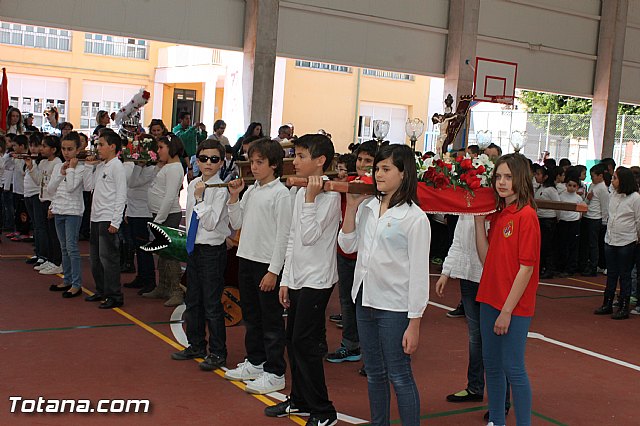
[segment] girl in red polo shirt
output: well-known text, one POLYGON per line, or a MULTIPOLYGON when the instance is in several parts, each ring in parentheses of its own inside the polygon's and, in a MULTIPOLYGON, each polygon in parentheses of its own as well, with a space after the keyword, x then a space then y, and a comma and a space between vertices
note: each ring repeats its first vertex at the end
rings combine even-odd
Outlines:
POLYGON ((502 156, 496 162, 492 185, 497 195, 497 211, 491 218, 488 239, 485 230, 485 216, 476 216, 475 223, 478 254, 484 266, 476 301, 480 302, 480 326, 483 345, 483 355, 490 412, 489 425, 505 425, 504 409, 507 379, 511 382, 517 425, 531 425, 531 389, 525 366, 525 346, 530 323, 534 312, 536 291, 538 284, 540 257, 540 229, 536 211, 530 168, 524 156, 516 153, 502 156))

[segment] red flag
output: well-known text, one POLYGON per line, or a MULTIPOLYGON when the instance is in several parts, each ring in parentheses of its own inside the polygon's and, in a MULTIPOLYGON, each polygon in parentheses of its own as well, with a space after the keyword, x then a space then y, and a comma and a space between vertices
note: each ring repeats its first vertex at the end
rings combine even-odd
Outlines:
POLYGON ((2 67, 2 82, 0 88, 0 129, 6 130, 7 125, 6 118, 6 114, 9 107, 9 98, 8 93, 7 82, 6 69, 2 67))

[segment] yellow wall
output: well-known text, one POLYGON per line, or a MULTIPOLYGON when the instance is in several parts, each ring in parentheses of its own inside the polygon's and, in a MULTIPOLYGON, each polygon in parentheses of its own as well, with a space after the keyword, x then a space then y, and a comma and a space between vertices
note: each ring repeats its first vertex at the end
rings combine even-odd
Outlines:
MULTIPOLYGON (((222 119, 223 104, 224 94, 224 88, 216 88, 215 101, 215 106, 216 110, 214 114, 214 120, 222 119)), ((212 127, 211 132, 214 131, 212 127)))
POLYGON ((177 123, 173 123, 173 107, 174 89, 196 90, 196 101, 202 102, 202 98, 204 91, 204 83, 177 83, 173 84, 163 84, 163 100, 161 116, 163 121, 170 131, 177 123))
MULTIPOLYGON (((359 75, 359 68, 353 67, 351 73, 345 73, 299 68, 295 66, 295 60, 287 59, 282 123, 294 122, 296 134, 314 133, 321 128, 332 134, 332 138, 337 152, 348 152, 347 146, 354 141, 354 135, 357 129, 359 113, 356 109, 356 103, 366 102, 373 103, 402 105, 407 107, 409 118, 418 117, 427 123, 427 107, 429 95, 429 78, 415 75, 415 81, 400 81, 359 75)), ((418 144, 417 149, 423 149, 418 144)))
MULTIPOLYGON (((158 50, 172 44, 149 41, 148 60, 125 58, 84 53, 85 32, 73 31, 72 36, 72 48, 71 52, 0 44, 0 65, 7 68, 9 79, 11 73, 62 78, 68 79, 68 93, 67 120, 73 123, 77 128, 80 124, 83 81, 89 81, 131 85, 138 85, 151 92, 153 98, 153 82, 155 74, 155 68, 158 61, 158 50)), ((145 117, 154 117, 152 101, 145 106, 145 117)))

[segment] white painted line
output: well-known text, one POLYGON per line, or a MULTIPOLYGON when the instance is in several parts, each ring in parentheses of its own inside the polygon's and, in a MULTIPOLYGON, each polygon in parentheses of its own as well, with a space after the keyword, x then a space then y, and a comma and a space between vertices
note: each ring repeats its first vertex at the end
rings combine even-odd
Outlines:
POLYGON ((563 285, 551 283, 539 282, 540 285, 542 285, 554 287, 566 288, 571 289, 580 290, 598 293, 602 293, 605 291, 601 290, 593 289, 581 287, 571 286, 567 285, 563 285))
POLYGON ((597 358, 640 372, 640 366, 633 364, 620 360, 601 354, 563 342, 553 339, 546 337, 541 334, 533 332, 529 332, 528 335, 529 338, 537 339, 569 349, 578 352, 597 358))
MULTIPOLYGON (((188 347, 188 341, 181 323, 172 323, 170 326, 175 339, 183 346, 188 347)), ((337 414, 339 420, 351 424, 365 424, 370 422, 366 420, 340 413, 337 414)), ((186 308, 187 307, 183 304, 176 307, 172 313, 170 320, 173 322, 182 320, 182 316, 186 308)), ((280 392, 274 392, 266 395, 278 401, 283 401, 288 397, 280 392)), ((220 367, 224 372, 229 370, 225 367, 220 367)))
MULTIPOLYGON (((615 364, 635 370, 640 372, 640 366, 620 360, 582 348, 557 340, 549 338, 539 333, 533 332, 528 332, 528 338, 537 339, 578 352, 615 364)), ((454 308, 429 301, 428 303, 439 308, 449 311, 454 309, 454 308)))
MULTIPOLYGON (((177 341, 184 347, 188 347, 189 346, 187 338, 181 323, 171 323, 170 326, 172 333, 177 341)), ((182 316, 186 308, 186 304, 182 304, 177 306, 172 313, 170 320, 173 322, 182 320, 182 316)))

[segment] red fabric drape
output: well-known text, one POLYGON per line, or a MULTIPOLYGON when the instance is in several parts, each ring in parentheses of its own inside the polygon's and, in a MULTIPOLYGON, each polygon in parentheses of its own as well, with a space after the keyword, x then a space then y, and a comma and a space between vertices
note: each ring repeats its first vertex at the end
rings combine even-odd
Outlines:
POLYGON ((494 212, 496 204, 493 188, 481 188, 474 190, 473 194, 462 188, 453 188, 439 189, 429 186, 422 182, 419 182, 417 192, 419 202, 422 210, 429 213, 462 214, 480 215, 487 214, 494 212))
POLYGON ((2 80, 0 88, 0 128, 6 131, 7 127, 6 116, 7 111, 9 107, 9 99, 7 85, 7 81, 6 70, 4 67, 2 70, 2 80))

